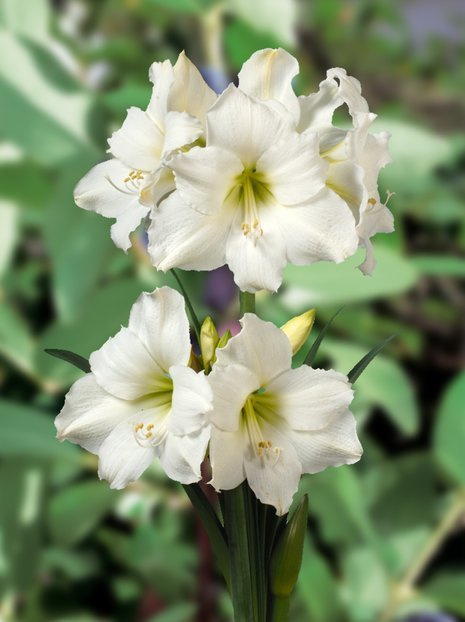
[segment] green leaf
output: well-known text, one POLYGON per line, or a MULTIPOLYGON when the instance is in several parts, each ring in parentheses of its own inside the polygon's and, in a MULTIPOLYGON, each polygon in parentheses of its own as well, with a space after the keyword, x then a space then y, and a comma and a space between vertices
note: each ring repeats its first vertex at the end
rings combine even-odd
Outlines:
POLYGON ((329 305, 338 305, 396 295, 408 290, 416 281, 418 276, 416 269, 409 261, 390 249, 379 246, 375 248, 375 256, 378 263, 372 276, 365 276, 355 267, 363 261, 363 252, 359 251, 356 255, 343 263, 337 265, 326 261, 308 266, 300 266, 288 265, 285 271, 284 277, 287 287, 281 296, 281 301, 288 309, 294 313, 310 307, 329 305))
POLYGON ((455 614, 465 616, 465 572, 444 571, 437 574, 422 587, 422 593, 428 597, 432 598, 439 606, 450 611, 455 614))
POLYGON ((255 30, 269 34, 278 41, 292 47, 295 45, 295 28, 297 17, 297 6, 293 0, 255 0, 253 3, 248 0, 229 0, 228 7, 232 12, 242 19, 255 30))
POLYGON ((396 334, 390 336, 385 340, 381 343, 376 346, 371 350, 349 371, 347 375, 350 382, 354 384, 356 381, 368 366, 375 358, 385 347, 385 346, 397 336, 396 334))
POLYGON ((446 389, 439 405, 433 439, 433 450, 439 463, 446 473, 457 481, 460 485, 465 485, 465 371, 456 376, 446 389))
POLYGON ((463 278, 465 275, 465 259, 451 256, 449 257, 430 255, 418 255, 411 258, 420 273, 430 276, 441 276, 458 277, 463 278))
POLYGON ((3 112, 0 118, 0 132, 3 137, 19 145, 26 153, 40 162, 47 165, 60 164, 65 159, 78 152, 97 154, 86 131, 86 118, 89 112, 91 103, 90 97, 82 93, 71 93, 59 90, 48 82, 37 66, 36 57, 31 49, 10 33, 0 30, 0 45, 3 57, 14 59, 14 62, 2 63, 0 70, 0 107, 3 112))
POLYGON ((34 408, 5 400, 0 400, 0 456, 22 456, 46 461, 60 459, 69 460, 77 462, 81 461, 81 454, 77 447, 69 443, 60 443, 56 438, 56 431, 53 424, 53 418, 34 408))
POLYGON ((182 13, 199 15, 202 14, 202 6, 195 0, 144 0, 145 6, 151 6, 155 9, 157 7, 162 7, 174 12, 178 12, 182 13))
POLYGON ((65 361, 71 364, 85 373, 89 373, 91 370, 89 362, 87 359, 75 353, 66 350, 54 349, 45 349, 46 353, 57 358, 65 361))
POLYGON ((2 200, 0 203, 0 279, 7 268, 16 243, 18 224, 18 211, 16 205, 2 200))
POLYGON ((118 497, 118 493, 110 489, 106 482, 91 481, 76 484, 54 495, 49 505, 48 524, 50 534, 55 543, 61 546, 68 547, 75 545, 93 531, 105 515, 114 505, 118 497))
POLYGON ((345 307, 340 307, 336 312, 325 325, 320 331, 314 342, 311 347, 306 357, 305 356, 304 364, 311 366, 313 363, 316 357, 321 344, 325 336, 333 321, 337 316, 343 309, 345 307))
POLYGON ((31 38, 47 41, 48 36, 49 24, 51 17, 51 9, 47 0, 34 0, 34 2, 28 2, 24 0, 3 0, 0 4, 0 26, 18 35, 24 35, 31 38))
POLYGON ((184 603, 182 604, 175 605, 149 619, 148 622, 191 622, 195 618, 196 608, 195 604, 191 603, 184 603))
POLYGON ((235 69, 239 70, 241 66, 256 50, 270 47, 275 48, 279 47, 279 42, 274 35, 259 32, 247 23, 239 19, 237 19, 228 24, 225 31, 224 42, 228 57, 231 61, 235 69))
POLYGON ((28 374, 32 372, 33 367, 34 345, 33 339, 25 322, 12 308, 7 305, 6 301, 0 301, 0 353, 20 369, 28 374))

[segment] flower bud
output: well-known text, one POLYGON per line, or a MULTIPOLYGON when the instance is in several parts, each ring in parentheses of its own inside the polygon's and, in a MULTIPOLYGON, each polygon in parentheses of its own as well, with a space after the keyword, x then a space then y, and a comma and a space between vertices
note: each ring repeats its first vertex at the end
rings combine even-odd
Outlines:
POLYGON ((212 319, 208 316, 203 322, 200 333, 200 347, 203 363, 206 370, 210 368, 213 362, 215 354, 215 351, 219 341, 218 333, 212 319))
POLYGON ((228 329, 221 337, 219 340, 217 347, 218 348, 223 348, 228 342, 231 338, 232 335, 230 330, 228 329))
POLYGON ((310 333, 314 323, 315 315, 315 309, 311 309, 300 315, 293 318, 283 325, 281 329, 287 336, 291 344, 293 354, 296 354, 306 341, 310 333))
POLYGON ((275 547, 271 558, 270 571, 270 585, 271 593, 277 597, 288 597, 292 592, 296 584, 299 573, 302 560, 302 555, 308 515, 308 499, 306 494, 301 501, 298 507, 281 534, 275 547))

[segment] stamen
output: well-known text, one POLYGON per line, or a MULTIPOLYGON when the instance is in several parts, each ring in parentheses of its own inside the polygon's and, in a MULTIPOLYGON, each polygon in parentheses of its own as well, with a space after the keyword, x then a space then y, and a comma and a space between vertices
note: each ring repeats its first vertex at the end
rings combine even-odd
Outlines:
POLYGON ((263 232, 260 226, 258 215, 258 208, 255 195, 254 182, 251 174, 244 171, 241 177, 241 182, 243 197, 243 211, 244 221, 241 226, 242 231, 245 236, 250 236, 254 244, 256 243, 263 233, 263 232))
POLYGON ((156 425, 152 423, 146 424, 139 422, 134 427, 134 433, 137 443, 142 447, 146 447, 150 446, 155 447, 161 444, 165 440, 167 433, 167 426, 163 423, 158 427, 158 431, 155 433, 154 429, 156 425))

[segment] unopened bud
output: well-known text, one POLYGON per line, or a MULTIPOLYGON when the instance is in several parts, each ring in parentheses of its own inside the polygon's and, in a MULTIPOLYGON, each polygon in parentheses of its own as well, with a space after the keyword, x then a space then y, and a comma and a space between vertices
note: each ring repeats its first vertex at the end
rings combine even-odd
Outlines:
POLYGON ((207 317, 203 322, 200 333, 200 347, 203 363, 206 370, 209 370, 213 362, 215 351, 219 341, 219 337, 215 326, 211 317, 207 317))
POLYGON ((291 344, 293 354, 296 354, 306 341, 310 333, 314 323, 315 317, 315 309, 311 309, 300 315, 293 318, 286 323, 281 328, 288 338, 291 344))
POLYGON ((223 348, 228 342, 231 338, 232 335, 230 330, 228 329, 221 337, 219 340, 217 347, 218 348, 223 348))
POLYGON ((189 361, 188 366, 192 368, 194 371, 198 372, 202 370, 202 365, 198 357, 194 352, 192 348, 191 349, 190 357, 189 361))

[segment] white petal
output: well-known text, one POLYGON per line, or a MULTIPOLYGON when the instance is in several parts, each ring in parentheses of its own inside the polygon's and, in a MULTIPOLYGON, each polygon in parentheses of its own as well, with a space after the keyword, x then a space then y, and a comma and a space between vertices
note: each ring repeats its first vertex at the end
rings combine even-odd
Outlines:
POLYGON ((347 410, 331 420, 327 428, 315 432, 297 431, 290 431, 289 436, 296 450, 302 465, 304 473, 315 473, 323 470, 329 466, 340 466, 344 464, 353 464, 359 460, 363 451, 357 436, 355 419, 351 412, 347 410))
POLYGON ((286 263, 286 250, 282 234, 271 210, 264 206, 259 215, 260 219, 259 225, 263 233, 256 239, 244 234, 242 229, 243 217, 243 209, 236 209, 234 213, 234 219, 226 245, 226 261, 234 275, 235 284, 243 291, 254 292, 264 289, 270 291, 276 291, 282 283, 282 273, 286 263))
POLYGON ((128 328, 145 347, 153 359, 164 372, 168 372, 172 365, 187 365, 190 356, 191 346, 189 332, 189 324, 185 309, 185 302, 183 296, 175 290, 167 286, 156 289, 153 293, 142 293, 132 307, 128 324, 128 328))
POLYGON ((260 158, 257 163, 257 172, 262 173, 268 181, 269 187, 277 202, 283 205, 293 205, 305 202, 319 192, 325 186, 325 174, 329 166, 319 155, 318 134, 312 134, 300 135, 292 132, 285 140, 278 142, 267 150, 260 158))
POLYGON ((135 419, 121 423, 115 428, 102 444, 99 451, 99 477, 108 481, 111 488, 122 489, 133 481, 137 480, 156 458, 157 454, 156 448, 149 446, 142 446, 137 442, 134 432, 135 419))
POLYGON ((190 270, 211 270, 221 266, 225 263, 224 249, 229 231, 230 225, 223 213, 204 215, 186 205, 178 192, 174 192, 162 202, 159 208, 152 211, 151 216, 151 223, 148 231, 149 241, 148 250, 153 265, 159 270, 166 271, 174 267, 190 270))
POLYGON ((342 104, 343 100, 339 93, 339 87, 333 79, 328 79, 321 82, 319 86, 319 91, 308 96, 302 96, 298 98, 300 109, 300 120, 298 126, 298 131, 303 132, 307 130, 316 131, 320 131, 331 126, 334 110, 342 104))
POLYGON ((207 115, 207 144, 224 148, 234 153, 243 163, 245 167, 253 167, 261 155, 276 142, 287 136, 292 127, 292 118, 283 107, 283 114, 280 114, 265 104, 248 96, 231 84, 218 99, 207 115))
POLYGON ((160 448, 159 457, 161 464, 165 472, 170 478, 183 484, 190 484, 201 480, 201 465, 205 457, 210 436, 210 426, 205 426, 195 433, 183 436, 176 436, 172 434, 168 434, 167 438, 160 448))
POLYGON ((329 425, 334 418, 347 410, 353 398, 353 392, 346 376, 332 370, 313 369, 305 365, 295 369, 291 369, 285 372, 268 385, 266 393, 261 396, 265 406, 268 392, 271 399, 279 404, 279 415, 285 419, 291 428, 299 430, 318 430, 329 425))
POLYGON ((197 68, 188 58, 183 51, 181 52, 174 67, 174 82, 170 92, 169 101, 169 109, 181 112, 185 111, 196 117, 203 123, 205 122, 205 115, 208 109, 213 105, 217 98, 217 96, 213 90, 208 87, 197 68))
POLYGON ((328 189, 324 189, 306 205, 275 209, 273 216, 278 222, 284 239, 287 252, 287 258, 289 262, 303 265, 322 260, 327 260, 339 263, 355 253, 358 245, 358 238, 355 228, 355 220, 347 204, 335 193, 328 189))
POLYGON ((126 211, 118 218, 111 228, 111 238, 117 247, 120 248, 126 252, 131 245, 130 235, 140 224, 147 214, 148 208, 137 201, 126 211))
POLYGON ((203 133, 203 129, 199 120, 184 112, 169 111, 165 118, 165 137, 163 147, 163 157, 165 158, 174 151, 192 143, 200 137, 203 133))
POLYGON ((170 193, 175 190, 175 182, 173 172, 168 168, 160 168, 155 176, 155 180, 150 193, 147 199, 147 204, 151 206, 156 206, 170 193))
POLYGON ((110 148, 109 151, 117 158, 132 169, 144 171, 155 171, 160 165, 162 153, 164 136, 160 130, 147 113, 135 107, 128 108, 127 116, 120 130, 114 132, 108 142, 110 148))
POLYGON ((328 169, 327 186, 341 197, 347 204, 351 210, 357 223, 359 222, 360 216, 360 207, 368 198, 366 188, 364 182, 364 171, 360 166, 349 160, 345 160, 331 164, 328 169))
POLYGON ((244 64, 239 74, 239 88, 247 94, 262 100, 276 100, 280 102, 289 110, 296 122, 299 120, 300 113, 298 101, 292 86, 292 80, 299 72, 299 66, 297 60, 286 51, 281 49, 265 49, 255 52, 244 64))
POLYGON ((361 95, 361 86, 359 81, 355 78, 351 76, 348 76, 346 70, 341 68, 332 68, 327 71, 327 75, 328 79, 334 80, 336 79, 339 83, 339 93, 344 102, 346 103, 353 118, 355 118, 357 113, 365 113, 369 110, 367 102, 361 95))
POLYGON ((212 409, 212 391, 206 377, 203 372, 197 373, 192 369, 186 366, 178 366, 171 366, 169 372, 173 382, 172 411, 168 426, 169 431, 176 435, 183 435, 197 433, 207 422, 207 415, 212 409))
POLYGON ((276 508, 277 515, 281 516, 288 512, 294 495, 297 490, 302 471, 302 467, 294 448, 287 438, 275 428, 265 422, 260 424, 263 434, 263 440, 270 441, 279 454, 275 455, 272 450, 270 455, 259 456, 253 447, 245 452, 244 461, 245 471, 249 485, 257 497, 262 503, 272 505, 276 508))
POLYGON ((217 363, 222 366, 238 364, 243 366, 257 376, 260 386, 264 386, 280 374, 291 367, 292 352, 290 343, 284 332, 270 322, 261 320, 254 314, 246 313, 241 320, 242 329, 239 334, 231 339, 225 347, 217 350, 217 363))
POLYGON ((213 427, 212 428, 209 453, 212 470, 212 478, 210 482, 216 491, 234 489, 244 481, 245 477, 244 462, 245 440, 242 429, 235 432, 226 432, 213 427))
POLYGON ((235 179, 243 170, 243 164, 234 154, 219 147, 208 147, 204 148, 194 147, 186 153, 176 155, 170 160, 169 165, 175 173, 177 191, 186 203, 202 213, 214 213, 220 209, 227 195, 235 184, 235 179))
POLYGON ((224 356, 220 354, 222 350, 218 350, 217 355, 224 364, 216 363, 208 377, 208 381, 213 391, 213 407, 208 417, 216 427, 226 431, 236 431, 239 426, 242 408, 250 394, 259 389, 261 385, 260 381, 252 369, 240 364, 232 363, 234 353, 224 356))
POLYGON ((153 85, 152 95, 147 109, 147 113, 150 117, 157 125, 160 130, 163 130, 165 117, 168 110, 168 103, 169 95, 174 79, 174 71, 170 61, 167 60, 163 62, 154 62, 149 69, 149 77, 153 85))
POLYGON ((89 373, 75 382, 66 396, 64 406, 55 420, 55 425, 57 429, 57 437, 61 440, 66 439, 81 446, 92 453, 97 453, 103 441, 120 422, 127 419, 138 409, 133 403, 116 398, 106 392, 97 384, 94 374, 89 373))
POLYGON ((89 361, 98 384, 109 393, 122 399, 133 400, 157 391, 169 390, 168 379, 164 376, 163 371, 136 334, 127 328, 122 328, 114 337, 110 338, 100 349, 91 354, 89 361))

